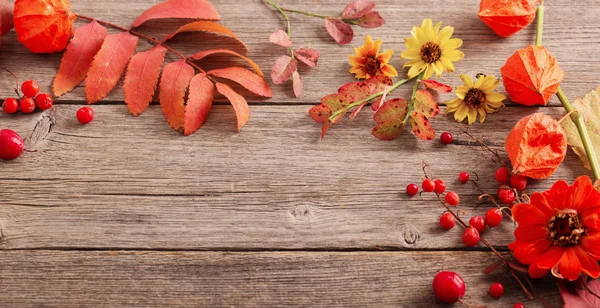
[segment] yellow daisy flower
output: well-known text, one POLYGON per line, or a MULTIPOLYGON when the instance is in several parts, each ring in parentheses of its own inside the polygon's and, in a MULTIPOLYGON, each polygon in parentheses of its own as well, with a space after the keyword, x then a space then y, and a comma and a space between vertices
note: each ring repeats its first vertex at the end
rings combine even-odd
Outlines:
POLYGON ((457 87, 455 93, 457 98, 446 102, 447 107, 446 114, 454 112, 454 117, 456 121, 461 122, 467 117, 469 126, 476 121, 478 115, 481 124, 485 121, 487 113, 495 113, 499 108, 505 105, 501 102, 506 99, 505 95, 494 91, 500 84, 500 80, 492 75, 486 76, 482 74, 478 77, 477 81, 474 83, 472 78, 461 73, 460 77, 465 85, 457 87))
POLYGON ((401 58, 411 60, 404 65, 404 69, 409 69, 407 77, 412 78, 424 71, 423 79, 428 79, 435 73, 439 78, 443 71, 450 72, 454 72, 454 67, 453 62, 459 61, 464 57, 464 53, 457 49, 462 46, 463 40, 451 37, 455 28, 447 26, 440 30, 441 22, 437 23, 434 28, 431 19, 425 19, 420 27, 413 27, 411 33, 413 38, 405 38, 405 44, 408 49, 402 52, 401 58))
POLYGON ((391 77, 397 76, 397 72, 395 68, 388 64, 392 57, 394 52, 393 50, 386 50, 382 53, 378 53, 382 44, 382 40, 373 41, 370 35, 367 35, 364 41, 364 46, 355 49, 355 56, 350 55, 349 58, 352 68, 348 71, 356 76, 355 77, 359 79, 366 79, 378 75, 383 75, 391 77))

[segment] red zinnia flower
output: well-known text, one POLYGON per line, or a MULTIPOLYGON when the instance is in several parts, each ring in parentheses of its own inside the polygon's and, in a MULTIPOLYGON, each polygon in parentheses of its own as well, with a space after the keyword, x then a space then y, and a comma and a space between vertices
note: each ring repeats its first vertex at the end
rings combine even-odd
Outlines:
POLYGON ((520 203, 514 206, 512 210, 514 219, 518 222, 518 227, 515 231, 515 241, 509 245, 516 259, 523 264, 529 264, 529 275, 534 278, 539 278, 551 271, 554 276, 571 280, 576 280, 582 272, 590 277, 597 278, 600 274, 600 268, 598 264, 600 257, 600 193, 594 187, 589 177, 581 176, 570 186, 564 181, 557 181, 550 190, 542 193, 532 193, 529 204, 520 203))

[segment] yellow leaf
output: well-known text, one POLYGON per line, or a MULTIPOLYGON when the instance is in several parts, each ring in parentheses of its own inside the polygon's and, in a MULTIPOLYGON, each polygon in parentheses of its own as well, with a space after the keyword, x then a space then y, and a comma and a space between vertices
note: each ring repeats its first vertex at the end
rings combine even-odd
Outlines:
MULTIPOLYGON (((600 160, 600 86, 594 91, 590 92, 583 97, 576 100, 573 105, 582 116, 597 156, 600 160)), ((568 144, 572 147, 574 151, 582 160, 586 168, 591 169, 588 159, 576 126, 570 118, 563 120, 562 125, 566 132, 568 144)))

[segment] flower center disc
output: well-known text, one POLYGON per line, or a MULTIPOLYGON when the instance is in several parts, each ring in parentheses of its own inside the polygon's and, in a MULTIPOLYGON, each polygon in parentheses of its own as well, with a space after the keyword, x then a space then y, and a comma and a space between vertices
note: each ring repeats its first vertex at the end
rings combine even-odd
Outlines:
POLYGON ((578 245, 582 234, 584 233, 583 225, 579 216, 576 212, 559 212, 548 221, 547 225, 549 232, 549 239, 552 241, 553 245, 562 247, 569 246, 578 245))
POLYGON ((380 65, 379 61, 376 57, 372 56, 368 56, 367 60, 365 64, 365 71, 370 75, 375 76, 379 70, 380 69, 380 65))
POLYGON ((442 51, 440 47, 436 44, 432 42, 427 42, 422 46, 421 51, 421 57, 423 61, 430 64, 435 62, 439 60, 442 54, 442 51))
POLYGON ((477 88, 471 88, 467 93, 464 98, 464 102, 471 107, 476 108, 480 107, 484 103, 486 99, 485 95, 483 91, 477 88))

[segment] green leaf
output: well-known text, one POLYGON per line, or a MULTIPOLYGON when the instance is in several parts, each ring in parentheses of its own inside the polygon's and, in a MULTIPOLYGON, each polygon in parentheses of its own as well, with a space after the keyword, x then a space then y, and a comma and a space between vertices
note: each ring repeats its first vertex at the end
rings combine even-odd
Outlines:
POLYGON ((426 90, 419 90, 415 93, 414 110, 423 114, 427 117, 430 118, 434 117, 440 113, 440 110, 436 100, 430 92, 426 90))
POLYGON ((392 140, 398 137, 401 133, 404 127, 404 120, 408 112, 408 104, 403 98, 396 98, 387 101, 380 107, 374 115, 374 119, 378 124, 372 129, 372 135, 381 140, 392 140))
MULTIPOLYGON (((595 152, 600 160, 600 86, 597 89, 589 93, 582 98, 576 100, 573 105, 583 118, 586 128, 588 131, 595 152)), ((567 134, 567 143, 572 147, 574 151, 582 160, 586 168, 591 169, 590 164, 588 159, 576 126, 570 118, 563 120, 561 123, 567 134)))
POLYGON ((435 138, 435 133, 427 117, 422 113, 417 111, 413 111, 410 116, 409 123, 411 126, 413 133, 419 138, 423 140, 431 140, 435 138))

